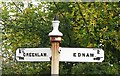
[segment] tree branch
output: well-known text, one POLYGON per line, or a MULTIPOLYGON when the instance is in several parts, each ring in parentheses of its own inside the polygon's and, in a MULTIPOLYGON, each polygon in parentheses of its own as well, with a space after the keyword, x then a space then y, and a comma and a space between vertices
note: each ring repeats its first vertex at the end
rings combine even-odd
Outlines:
POLYGON ((81 15, 84 22, 86 26, 86 30, 89 35, 89 30, 87 26, 87 22, 84 17, 81 10, 80 6, 78 2, 75 3, 77 4, 79 11, 80 15, 81 15))
MULTIPOLYGON (((56 3, 54 2, 54 4, 57 9, 63 17, 65 21, 65 25, 67 30, 68 29, 67 31, 67 35, 69 39, 69 47, 71 43, 70 33, 68 32, 69 29, 67 28, 68 27, 68 25, 66 24, 68 22, 66 21, 67 20, 66 17, 63 15, 63 13, 60 12, 59 8, 56 3)), ((69 26, 70 27, 70 26, 69 26)))
POLYGON ((79 12, 82 17, 83 20, 86 25, 87 25, 87 23, 82 13, 80 6, 78 2, 76 2, 77 6, 78 6, 79 12))
POLYGON ((22 11, 15 3, 14 1, 13 3, 20 11, 21 13, 22 11))

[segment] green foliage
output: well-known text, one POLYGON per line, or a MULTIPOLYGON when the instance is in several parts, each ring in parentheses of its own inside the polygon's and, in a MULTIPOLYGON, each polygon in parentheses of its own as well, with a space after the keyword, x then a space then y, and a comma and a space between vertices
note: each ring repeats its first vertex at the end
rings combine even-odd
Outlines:
POLYGON ((111 64, 107 62, 103 62, 105 63, 83 63, 85 64, 80 63, 80 64, 73 66, 72 70, 72 74, 77 74, 75 75, 84 74, 105 74, 103 75, 110 74, 118 74, 118 65, 116 64, 111 64), (89 68, 88 69, 88 67, 89 67, 89 68))
POLYGON ((61 43, 61 47, 75 47, 102 48, 105 52, 105 58, 104 62, 100 63, 60 63, 60 74, 76 74, 74 75, 83 74, 119 74, 120 56, 120 25, 119 15, 120 11, 119 5, 117 2, 111 3, 105 3, 95 2, 97 3, 92 2, 90 3, 86 2, 82 3, 72 2, 62 3, 64 2, 56 3, 39 3, 39 6, 35 6, 31 3, 29 3, 27 8, 24 8, 25 5, 21 2, 16 3, 14 2, 3 2, 2 5, 3 5, 1 15, 2 24, 4 27, 2 30, 2 36, 3 44, 2 42, 3 62, 3 74, 21 74, 21 73, 25 74, 29 73, 30 74, 50 74, 50 63, 48 62, 38 62, 40 63, 34 62, 35 63, 27 62, 16 62, 15 57, 14 59, 16 49, 20 47, 49 47, 51 46, 49 40, 48 34, 51 30, 51 21, 53 20, 53 16, 56 12, 58 14, 60 22, 60 31, 64 34, 63 39, 61 43))
MULTIPOLYGON (((3 32, 2 36, 3 44, 2 48, 4 59, 3 64, 3 74, 10 73, 18 74, 23 73, 37 73, 38 71, 38 74, 41 70, 44 71, 43 65, 44 67, 45 63, 39 63, 41 64, 33 63, 26 63, 28 62, 23 63, 19 63, 15 61, 15 53, 16 49, 20 47, 24 48, 29 47, 29 48, 32 47, 49 47, 49 39, 48 34, 50 29, 50 25, 49 25, 51 22, 50 23, 48 19, 44 18, 47 17, 46 13, 43 11, 41 11, 42 7, 40 4, 38 7, 30 7, 22 9, 23 8, 23 4, 21 3, 17 3, 19 4, 12 2, 13 3, 9 2, 10 3, 3 3, 2 19, 4 28, 3 27, 3 32), (11 15, 9 14, 12 13, 11 15), (15 6, 17 7, 14 7, 15 6), (49 24, 46 24, 47 23, 49 24), (12 69, 14 70, 11 70, 12 69)), ((46 73, 51 69, 45 68, 45 70, 47 69, 46 73)))

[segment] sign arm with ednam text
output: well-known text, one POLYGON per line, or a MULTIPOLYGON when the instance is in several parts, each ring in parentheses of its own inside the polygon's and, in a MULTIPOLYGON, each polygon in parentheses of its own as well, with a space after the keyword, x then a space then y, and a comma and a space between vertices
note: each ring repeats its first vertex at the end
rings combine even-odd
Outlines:
POLYGON ((61 48, 60 57, 60 61, 73 62, 102 62, 104 59, 104 51, 102 49, 98 48, 61 48))

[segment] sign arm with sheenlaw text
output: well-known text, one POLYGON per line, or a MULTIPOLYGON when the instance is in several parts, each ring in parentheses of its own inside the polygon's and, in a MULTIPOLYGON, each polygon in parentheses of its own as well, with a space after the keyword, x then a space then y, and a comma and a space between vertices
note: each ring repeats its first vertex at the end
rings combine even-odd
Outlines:
POLYGON ((49 48, 18 48, 16 51, 16 60, 19 61, 27 61, 32 62, 32 61, 36 62, 41 61, 50 61, 51 53, 51 49, 49 48))

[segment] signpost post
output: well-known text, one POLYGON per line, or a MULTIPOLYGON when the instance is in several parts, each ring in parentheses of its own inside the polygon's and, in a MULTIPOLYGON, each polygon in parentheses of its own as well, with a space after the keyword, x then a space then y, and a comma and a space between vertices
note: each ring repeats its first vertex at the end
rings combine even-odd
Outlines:
POLYGON ((58 76, 59 74, 59 47, 61 40, 61 38, 63 35, 58 29, 60 21, 59 22, 57 17, 56 15, 53 22, 52 20, 53 30, 53 31, 49 33, 50 39, 52 46, 52 55, 51 68, 51 75, 57 75, 58 76))

